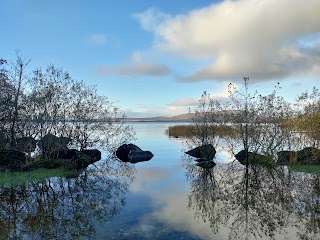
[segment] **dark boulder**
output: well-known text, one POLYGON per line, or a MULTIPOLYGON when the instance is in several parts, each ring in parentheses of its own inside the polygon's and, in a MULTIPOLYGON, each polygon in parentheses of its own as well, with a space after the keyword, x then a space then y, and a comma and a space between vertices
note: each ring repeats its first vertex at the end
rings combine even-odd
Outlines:
POLYGON ((307 147, 299 151, 297 151, 297 162, 304 164, 320 164, 320 150, 316 148, 312 147, 307 147))
POLYGON ((70 149, 66 150, 62 150, 58 152, 57 159, 59 159, 65 167, 72 168, 78 168, 76 169, 84 168, 93 163, 100 160, 101 158, 101 153, 99 150, 95 149, 79 151, 75 149, 70 149))
POLYGON ((17 171, 22 169, 27 160, 27 159, 26 155, 22 152, 15 150, 3 150, 1 151, 0 152, 0 170, 4 170, 6 169, 10 170, 17 171))
POLYGON ((293 151, 280 151, 277 153, 278 159, 278 164, 282 164, 295 163, 297 162, 297 152, 293 151))
MULTIPOLYGON (((256 153, 252 152, 248 152, 248 163, 251 164, 265 164, 269 162, 269 159, 264 155, 263 155, 256 153)), ((246 163, 246 152, 245 150, 241 150, 240 152, 235 155, 235 157, 241 164, 245 165, 246 163)))
POLYGON ((97 161, 101 159, 101 152, 99 150, 95 149, 87 149, 89 150, 84 150, 81 152, 90 158, 94 161, 97 161))
POLYGON ((67 145, 71 140, 70 138, 64 137, 56 137, 55 135, 48 133, 50 134, 45 135, 39 142, 38 144, 41 150, 47 151, 51 150, 50 151, 64 150, 68 149, 67 145))
POLYGON ((130 151, 142 151, 139 147, 133 144, 122 144, 117 150, 115 154, 121 161, 126 162, 130 162, 129 157, 128 158, 130 151))
POLYGON ((21 137, 23 138, 18 138, 16 141, 16 149, 20 151, 27 152, 31 152, 35 151, 36 147, 36 140, 32 137, 21 137))
POLYGON ((303 149, 298 151, 281 151, 277 153, 278 157, 278 163, 281 164, 295 163, 308 164, 320 164, 320 150, 316 148, 312 147, 307 147, 303 149))
POLYGON ((115 153, 115 154, 121 161, 125 162, 138 163, 136 162, 146 161, 150 160, 154 155, 149 151, 144 151, 142 150, 137 146, 133 144, 124 144, 120 146, 115 153))
POLYGON ((209 161, 202 161, 197 163, 196 165, 202 168, 203 168, 207 169, 212 168, 216 165, 212 160, 207 160, 209 161))
POLYGON ((6 149, 6 148, 9 143, 9 141, 6 135, 2 132, 0 132, 0 150, 5 149, 6 149))
POLYGON ((215 158, 216 151, 212 144, 207 144, 195 148, 186 152, 186 154, 187 154, 193 157, 200 159, 213 160, 214 156, 215 158))

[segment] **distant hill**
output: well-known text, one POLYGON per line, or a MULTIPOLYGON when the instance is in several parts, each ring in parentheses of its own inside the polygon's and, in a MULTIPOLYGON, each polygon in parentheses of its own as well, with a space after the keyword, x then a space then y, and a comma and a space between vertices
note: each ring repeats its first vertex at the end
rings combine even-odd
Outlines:
MULTIPOLYGON (((184 113, 186 114, 182 114, 171 117, 163 117, 143 118, 128 118, 124 121, 131 122, 192 122, 192 118, 194 115, 194 113, 184 113)), ((225 111, 215 112, 215 120, 216 122, 231 121, 230 116, 236 116, 239 114, 241 114, 241 112, 236 110, 229 110, 225 111)))
POLYGON ((182 114, 171 117, 163 117, 165 116, 160 117, 144 118, 127 118, 126 121, 131 122, 190 122, 192 117, 193 113, 185 113, 187 114, 182 114))

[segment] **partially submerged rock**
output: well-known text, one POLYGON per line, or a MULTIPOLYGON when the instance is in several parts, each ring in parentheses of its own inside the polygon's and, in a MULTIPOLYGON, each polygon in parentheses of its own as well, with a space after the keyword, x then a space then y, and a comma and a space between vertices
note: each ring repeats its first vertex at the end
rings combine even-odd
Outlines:
POLYGON ((86 150, 81 151, 74 149, 70 149, 66 150, 61 150, 58 154, 57 159, 67 162, 66 166, 70 168, 78 168, 76 169, 84 168, 91 164, 100 160, 101 158, 101 153, 100 151, 96 149, 86 150))
POLYGON ((130 162, 133 163, 141 162, 143 161, 147 161, 151 159, 154 155, 149 151, 137 151, 131 150, 129 153, 128 157, 130 162))
POLYGON ((214 160, 212 159, 215 157, 216 151, 212 144, 207 144, 195 148, 186 152, 185 153, 189 155, 198 159, 214 160))
POLYGON ((136 162, 146 161, 150 160, 154 155, 149 151, 144 151, 142 150, 137 146, 133 144, 124 144, 120 146, 115 153, 116 155, 121 161, 125 162, 138 163, 136 162))
POLYGON ((38 142, 38 145, 42 151, 43 152, 50 155, 53 153, 55 153, 62 150, 67 150, 68 148, 67 146, 71 139, 66 137, 58 137, 50 133, 46 135, 38 142))

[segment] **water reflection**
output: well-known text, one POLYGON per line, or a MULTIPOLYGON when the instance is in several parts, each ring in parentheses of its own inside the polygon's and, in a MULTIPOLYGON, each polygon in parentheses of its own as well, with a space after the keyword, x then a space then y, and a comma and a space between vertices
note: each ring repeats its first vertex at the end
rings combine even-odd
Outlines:
POLYGON ((287 167, 281 166, 277 167, 271 166, 250 165, 246 167, 241 165, 236 161, 228 164, 218 165, 211 169, 204 169, 197 167, 191 159, 188 158, 183 160, 186 170, 186 177, 191 186, 190 193, 188 197, 189 203, 189 208, 194 210, 196 219, 202 218, 204 222, 209 222, 212 232, 216 235, 222 227, 224 231, 228 230, 228 239, 254 239, 258 238, 273 239, 285 238, 312 239, 320 239, 320 180, 317 176, 291 172, 287 167))
POLYGON ((8 186, 0 188, 0 236, 6 239, 75 239, 85 236, 95 237, 95 225, 100 222, 107 221, 119 213, 121 209, 125 204, 125 195, 128 190, 129 183, 133 180, 135 170, 133 166, 110 159, 100 164, 97 169, 93 166, 74 179, 50 179, 40 183, 30 183, 16 187, 8 186))

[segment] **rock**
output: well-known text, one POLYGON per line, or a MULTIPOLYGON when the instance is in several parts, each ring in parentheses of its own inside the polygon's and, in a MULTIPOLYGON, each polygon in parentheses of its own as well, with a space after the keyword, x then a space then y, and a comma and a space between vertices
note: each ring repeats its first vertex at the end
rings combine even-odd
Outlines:
POLYGON ((307 147, 299 151, 297 151, 297 162, 304 164, 320 164, 320 150, 316 148, 312 147, 307 147))
POLYGON ((26 163, 27 159, 26 155, 22 152, 15 150, 3 150, 1 151, 0 152, 0 170, 4 170, 6 169, 16 171, 21 170, 24 164, 26 163))
POLYGON ((200 159, 198 158, 202 158, 208 160, 213 160, 214 157, 216 153, 216 151, 212 144, 207 144, 195 148, 186 152, 186 154, 190 155, 191 156, 200 159))
POLYGON ((18 138, 16 141, 16 149, 20 151, 27 152, 31 152, 35 151, 36 147, 36 140, 34 138, 30 137, 21 137, 23 138, 18 138))
MULTIPOLYGON (((268 158, 266 156, 256 153, 252 152, 248 152, 248 160, 249 164, 261 164, 266 163, 268 162, 268 158)), ((245 150, 241 150, 240 152, 235 155, 235 157, 241 164, 245 165, 246 163, 246 154, 245 150)))
POLYGON ((280 151, 277 153, 278 159, 278 164, 282 164, 295 163, 297 162, 297 153, 294 151, 280 151))
POLYGON ((62 137, 56 137, 55 135, 48 133, 50 134, 45 135, 39 142, 38 144, 41 150, 48 150, 50 149, 51 151, 58 150, 64 150, 68 149, 67 145, 71 140, 70 138, 62 137))
POLYGON ((97 161, 101 159, 101 152, 99 150, 95 149, 92 149, 88 150, 83 150, 82 152, 89 157, 95 161, 97 161))
POLYGON ((6 135, 2 132, 0 132, 0 150, 5 149, 6 149, 6 148, 9 143, 9 141, 6 135))
POLYGON ((216 165, 212 160, 210 160, 206 161, 198 162, 196 165, 203 168, 207 169, 212 168, 216 165))
POLYGON ((100 151, 96 149, 79 151, 75 149, 69 149, 67 150, 62 150, 58 152, 57 159, 62 160, 68 160, 66 161, 65 162, 65 167, 72 168, 78 168, 76 169, 84 168, 93 163, 100 160, 101 158, 101 153, 100 151))
POLYGON ((133 144, 124 144, 120 146, 115 153, 116 155, 121 161, 125 162, 138 163, 136 162, 146 161, 150 160, 154 155, 149 151, 144 151, 142 150, 137 146, 133 144))
POLYGON ((38 145, 40 148, 46 159, 58 158, 57 157, 58 152, 64 150, 68 150, 67 144, 72 140, 70 138, 62 137, 56 137, 55 135, 48 133, 50 134, 45 135, 38 143, 38 145))
POLYGON ((298 151, 281 151, 277 153, 278 157, 278 163, 281 164, 295 163, 308 164, 320 164, 320 150, 316 148, 312 147, 307 147, 303 149, 298 151))
POLYGON ((154 155, 149 151, 137 151, 131 150, 129 153, 128 158, 131 163, 135 163, 139 162, 146 161, 150 160, 154 155))

